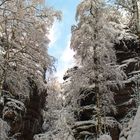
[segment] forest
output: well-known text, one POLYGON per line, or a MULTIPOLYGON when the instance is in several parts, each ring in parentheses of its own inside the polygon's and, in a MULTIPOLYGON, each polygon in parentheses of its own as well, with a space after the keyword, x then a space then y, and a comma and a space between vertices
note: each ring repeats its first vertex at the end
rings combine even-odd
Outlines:
POLYGON ((70 47, 74 52, 75 65, 67 70, 63 76, 62 84, 55 75, 55 71, 57 71, 55 56, 51 56, 48 51, 51 41, 49 38, 50 32, 55 22, 63 20, 63 12, 47 5, 45 0, 0 0, 0 140, 140 140, 140 50, 140 0, 81 0, 77 6, 75 17, 75 24, 71 26, 71 32, 70 47))

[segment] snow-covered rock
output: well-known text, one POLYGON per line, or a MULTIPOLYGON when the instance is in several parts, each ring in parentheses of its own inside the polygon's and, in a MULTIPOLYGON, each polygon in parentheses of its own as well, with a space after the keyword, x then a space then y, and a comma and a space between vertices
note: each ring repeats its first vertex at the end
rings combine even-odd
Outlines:
POLYGON ((8 139, 8 135, 7 137, 9 130, 10 132, 10 126, 7 124, 8 123, 0 118, 0 140, 7 140, 8 139))
POLYGON ((137 113, 135 117, 134 122, 132 126, 131 132, 128 138, 128 140, 140 140, 140 105, 137 112, 137 113))

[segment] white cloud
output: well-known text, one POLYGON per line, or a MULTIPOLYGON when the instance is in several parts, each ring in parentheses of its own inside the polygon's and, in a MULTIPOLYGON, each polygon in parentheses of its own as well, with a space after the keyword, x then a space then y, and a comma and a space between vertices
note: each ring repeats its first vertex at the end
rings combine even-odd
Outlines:
POLYGON ((57 76, 59 81, 62 82, 63 82, 63 77, 65 73, 68 69, 69 68, 73 67, 75 65, 74 58, 73 59, 74 54, 75 54, 73 50, 70 49, 70 34, 68 37, 67 45, 62 54, 60 58, 60 63, 61 63, 57 72, 56 75, 57 76))
POLYGON ((60 59, 64 62, 66 63, 70 63, 71 64, 73 60, 74 51, 71 49, 70 48, 70 40, 69 38, 67 45, 67 46, 64 51, 60 59))
POLYGON ((50 42, 49 47, 53 47, 54 45, 61 35, 60 28, 60 23, 56 21, 53 25, 50 31, 50 35, 49 33, 48 37, 50 40, 50 42))
POLYGON ((54 75, 58 78, 58 80, 61 84, 63 81, 63 77, 66 70, 67 69, 65 69, 57 71, 58 72, 54 75))
MULTIPOLYGON (((73 66, 74 66, 74 61, 73 57, 74 53, 73 50, 70 49, 70 41, 71 35, 68 35, 67 40, 67 42, 65 46, 66 46, 63 51, 62 53, 61 51, 61 56, 58 60, 57 72, 55 74, 56 77, 58 77, 59 82, 63 82, 63 77, 66 71, 73 66)), ((48 36, 51 42, 50 41, 49 47, 55 50, 55 47, 57 47, 57 44, 56 44, 59 39, 61 38, 61 27, 64 25, 59 23, 60 22, 55 22, 50 32, 49 36, 48 36)))

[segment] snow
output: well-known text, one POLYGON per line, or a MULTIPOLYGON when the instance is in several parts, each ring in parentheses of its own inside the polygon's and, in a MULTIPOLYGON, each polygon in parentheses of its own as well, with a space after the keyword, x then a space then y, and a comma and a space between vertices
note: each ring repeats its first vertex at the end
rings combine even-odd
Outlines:
POLYGON ((46 140, 50 138, 50 135, 45 133, 43 134, 39 134, 34 136, 34 139, 37 140, 46 140))
POLYGON ((104 134, 100 136, 101 137, 96 140, 112 140, 111 136, 106 134, 104 134))
POLYGON ((125 60, 121 63, 128 63, 128 64, 132 62, 137 62, 136 58, 132 58, 125 60))
POLYGON ((6 122, 0 118, 0 140, 7 140, 8 139, 8 135, 7 137, 9 130, 10 132, 10 128, 8 124, 6 123, 8 122, 6 122))
POLYGON ((136 63, 140 60, 137 60, 137 58, 132 58, 122 61, 122 64, 117 67, 121 68, 128 67, 129 64, 130 66, 130 63, 136 63))
POLYGON ((14 99, 8 98, 9 100, 6 105, 9 107, 14 107, 14 108, 19 110, 20 111, 25 111, 26 109, 23 103, 20 101, 14 99))
POLYGON ((129 83, 136 80, 136 77, 132 77, 128 79, 122 82, 125 84, 129 83))
POLYGON ((118 140, 126 140, 126 138, 122 137, 118 140))
POLYGON ((137 113, 135 117, 134 122, 132 126, 132 129, 130 135, 128 136, 128 140, 140 140, 140 107, 139 105, 137 113))
POLYGON ((112 26, 116 29, 116 34, 117 32, 119 36, 116 38, 119 40, 124 40, 122 39, 128 40, 133 39, 137 39, 137 36, 135 34, 131 33, 129 29, 126 25, 122 24, 118 24, 114 22, 111 22, 112 26))
POLYGON ((133 74, 139 74, 140 72, 140 70, 136 71, 134 71, 130 73, 129 72, 129 76, 131 74, 135 75, 133 74))

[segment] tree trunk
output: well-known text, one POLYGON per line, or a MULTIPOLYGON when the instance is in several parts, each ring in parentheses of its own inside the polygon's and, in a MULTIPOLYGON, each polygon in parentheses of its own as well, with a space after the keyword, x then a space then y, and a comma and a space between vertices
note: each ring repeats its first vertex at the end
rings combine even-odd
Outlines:
MULTIPOLYGON (((94 67, 95 79, 93 79, 95 86, 96 102, 97 111, 96 109, 97 113, 97 137, 101 134, 102 130, 101 114, 101 105, 100 96, 101 96, 99 92, 99 83, 98 79, 99 73, 99 62, 97 54, 97 50, 98 44, 95 44, 93 47, 94 58, 93 59, 94 63, 94 67)), ((96 21, 96 25, 98 25, 99 19, 98 21, 99 15, 98 15, 99 13, 98 8, 94 9, 95 11, 94 15, 92 12, 93 7, 91 3, 91 5, 90 12, 93 17, 93 19, 94 17, 96 21)), ((93 34, 94 40, 97 40, 98 30, 97 26, 94 31, 94 36, 93 34)))
POLYGON ((133 16, 135 25, 135 29, 138 36, 140 39, 140 26, 139 22, 140 24, 139 17, 139 10, 137 0, 132 0, 132 3, 134 15, 133 16))

